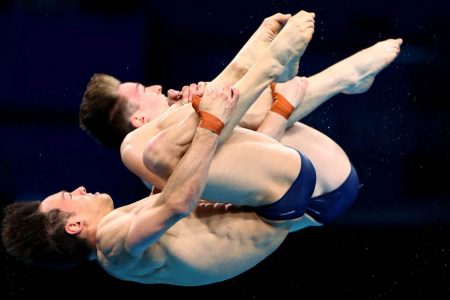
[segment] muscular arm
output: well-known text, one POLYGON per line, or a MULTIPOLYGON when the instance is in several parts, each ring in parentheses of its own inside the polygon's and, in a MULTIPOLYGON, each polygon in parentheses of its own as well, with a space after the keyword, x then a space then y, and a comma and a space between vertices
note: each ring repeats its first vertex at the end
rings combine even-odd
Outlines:
MULTIPOLYGON (((161 184, 155 183, 159 188, 163 188, 165 182, 172 172, 186 151, 192 139, 193 133, 198 122, 195 115, 191 115, 190 117, 182 121, 167 128, 159 133, 150 141, 144 154, 144 161, 145 167, 143 172, 150 172, 158 175, 162 182, 161 184)), ((289 121, 275 112, 269 111, 257 131, 263 134, 272 137, 279 142, 285 133, 289 121)), ((288 101, 295 107, 300 106, 306 89, 306 82, 301 80, 295 80, 294 84, 291 83, 289 88, 294 89, 295 87, 295 92, 287 93, 288 101)))
MULTIPOLYGON (((187 150, 192 140, 192 132, 195 132, 195 127, 197 123, 195 118, 189 118, 162 131, 151 140, 146 149, 144 155, 144 166, 140 167, 141 178, 146 178, 151 174, 158 175, 158 181, 153 181, 155 186, 162 190, 167 180, 187 150)), ((257 131, 273 138, 279 141, 283 136, 286 130, 288 122, 286 119, 275 113, 269 112, 257 131)))
POLYGON ((174 224, 179 220, 189 214, 196 206, 202 192, 205 186, 209 168, 213 155, 218 143, 219 136, 203 128, 197 128, 192 143, 184 156, 180 161, 169 178, 165 187, 156 200, 151 202, 145 209, 140 210, 132 223, 125 239, 125 246, 131 255, 138 256, 142 254, 150 245, 154 243, 174 224))
POLYGON ((194 113, 190 117, 165 129, 152 138, 144 152, 143 163, 145 164, 140 166, 140 173, 145 177, 139 176, 142 178, 146 178, 147 174, 155 174, 159 177, 159 181, 154 181, 153 183, 157 188, 162 189, 175 168, 188 149, 192 141, 198 123, 198 119, 194 113))
MULTIPOLYGON (((131 255, 138 256, 161 237, 169 228, 179 220, 188 215, 194 210, 205 187, 213 155, 218 145, 220 131, 214 133, 212 128, 206 122, 200 123, 196 130, 190 146, 168 179, 163 191, 154 197, 154 200, 149 202, 146 207, 138 212, 132 223, 125 239, 125 246, 131 255)), ((199 109, 203 112, 214 116, 225 124, 229 121, 238 99, 238 92, 230 88, 226 88, 221 91, 206 89, 204 100, 199 109)))

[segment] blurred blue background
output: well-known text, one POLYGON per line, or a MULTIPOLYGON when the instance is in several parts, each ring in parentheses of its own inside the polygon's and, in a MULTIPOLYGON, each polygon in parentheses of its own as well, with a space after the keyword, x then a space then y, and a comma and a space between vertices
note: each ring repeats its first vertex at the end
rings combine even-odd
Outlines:
POLYGON ((302 59, 300 75, 310 76, 357 51, 384 39, 400 37, 404 39, 401 55, 390 66, 379 74, 373 86, 367 93, 352 96, 338 95, 302 121, 331 136, 345 149, 358 171, 363 185, 357 202, 350 212, 329 227, 309 229, 291 236, 273 255, 249 272, 226 282, 199 288, 186 288, 163 286, 145 286, 119 281, 107 275, 94 264, 65 273, 28 268, 18 264, 1 250, 2 299, 31 295, 55 296, 60 290, 82 295, 89 289, 91 294, 142 297, 179 295, 201 297, 222 295, 242 299, 259 299, 271 292, 283 299, 322 298, 328 295, 350 299, 384 299, 407 295, 411 298, 426 299, 431 290, 439 295, 438 299, 447 299, 450 294, 449 266, 450 262, 450 185, 448 181, 450 138, 448 77, 449 61, 449 12, 444 1, 431 0, 419 3, 407 1, 307 1, 231 0, 222 2, 200 1, 149 1, 26 0, 20 1, 0 1, 0 200, 3 207, 12 201, 40 199, 62 189, 71 190, 83 184, 89 191, 109 192, 119 206, 143 197, 149 192, 139 180, 125 169, 118 154, 95 143, 78 126, 78 112, 82 94, 89 79, 95 72, 109 73, 125 81, 138 81, 147 84, 163 84, 164 91, 190 83, 214 78, 228 63, 263 20, 276 12, 294 13, 301 9, 316 12, 316 32, 302 59), (80 280, 81 288, 69 281, 80 280))

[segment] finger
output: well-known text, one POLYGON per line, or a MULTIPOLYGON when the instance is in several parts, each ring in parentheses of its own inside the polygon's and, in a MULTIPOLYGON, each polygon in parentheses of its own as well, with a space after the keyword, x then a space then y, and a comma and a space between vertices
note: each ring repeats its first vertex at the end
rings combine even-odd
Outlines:
POLYGON ((177 100, 180 95, 180 91, 174 90, 175 89, 170 89, 167 91, 167 95, 170 99, 177 100))
POLYGON ((205 88, 205 84, 206 86, 205 82, 202 82, 202 81, 198 83, 198 87, 197 94, 201 96, 203 95, 205 88))
POLYGON ((197 84, 193 83, 191 85, 190 83, 189 89, 189 93, 188 102, 192 102, 192 96, 196 94, 197 94, 197 84))
POLYGON ((183 86, 181 93, 181 99, 182 103, 186 103, 188 102, 189 94, 189 86, 183 86))

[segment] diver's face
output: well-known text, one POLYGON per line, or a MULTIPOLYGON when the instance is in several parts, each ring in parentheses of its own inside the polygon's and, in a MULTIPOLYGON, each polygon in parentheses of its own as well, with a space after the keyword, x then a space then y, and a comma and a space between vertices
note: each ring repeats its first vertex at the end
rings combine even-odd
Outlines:
POLYGON ((70 192, 63 190, 47 197, 40 203, 40 210, 43 212, 48 212, 54 209, 59 209, 65 212, 73 213, 84 217, 88 219, 94 218, 99 220, 114 209, 113 202, 110 196, 104 193, 88 193, 84 187, 81 186, 70 192))
MULTIPOLYGON (((162 92, 162 87, 159 85, 154 85, 146 87, 139 83, 127 82, 120 85, 117 91, 120 95, 124 96, 129 99, 130 104, 134 104, 138 109, 132 113, 130 119, 139 118, 140 122, 140 126, 158 117, 170 107, 166 96, 162 92)), ((131 120, 129 121, 137 127, 140 127, 131 120)))

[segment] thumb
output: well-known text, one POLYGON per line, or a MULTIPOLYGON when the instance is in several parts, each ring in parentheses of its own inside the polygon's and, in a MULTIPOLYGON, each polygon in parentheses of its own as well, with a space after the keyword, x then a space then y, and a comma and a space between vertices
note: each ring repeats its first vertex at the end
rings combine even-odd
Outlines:
POLYGON ((175 89, 170 89, 166 92, 168 93, 168 97, 174 99, 175 99, 180 95, 180 91, 174 90, 175 89))

